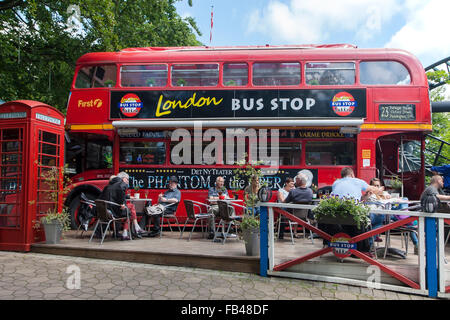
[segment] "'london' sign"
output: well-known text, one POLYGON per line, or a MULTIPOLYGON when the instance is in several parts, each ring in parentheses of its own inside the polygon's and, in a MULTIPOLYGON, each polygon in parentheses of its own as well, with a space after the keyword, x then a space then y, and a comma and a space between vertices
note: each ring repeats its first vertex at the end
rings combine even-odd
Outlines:
POLYGON ((195 91, 191 90, 181 91, 111 91, 110 119, 149 119, 182 118, 186 119, 197 118, 290 118, 310 117, 319 118, 341 118, 345 117, 362 118, 366 117, 366 89, 349 89, 311 90, 300 89, 296 90, 203 90, 195 91))

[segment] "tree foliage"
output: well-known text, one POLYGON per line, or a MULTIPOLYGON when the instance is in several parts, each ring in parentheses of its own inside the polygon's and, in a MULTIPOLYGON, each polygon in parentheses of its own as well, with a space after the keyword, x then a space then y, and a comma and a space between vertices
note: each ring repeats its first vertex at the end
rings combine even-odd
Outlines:
MULTIPOLYGON (((432 116, 433 130, 431 134, 432 135, 444 141, 450 142, 450 113, 434 113, 432 116)), ((427 72, 427 76, 430 81, 434 83, 446 82, 448 86, 450 83, 450 75, 446 72, 442 70, 435 71, 431 71, 427 72)), ((441 86, 430 91, 430 98, 432 102, 442 101, 446 99, 445 94, 445 86, 441 86)), ((432 139, 427 139, 427 148, 438 152, 442 144, 432 139)), ((450 158, 450 146, 444 144, 440 153, 449 160, 450 158)), ((436 164, 438 165, 449 164, 450 162, 440 156, 436 164)), ((436 155, 428 153, 427 156, 427 162, 433 164, 436 155)))
POLYGON ((115 51, 129 47, 170 46, 191 46, 200 45, 196 38, 196 34, 201 34, 193 18, 182 18, 176 13, 175 2, 184 0, 77 0, 73 1, 63 0, 8 0, 0 2, 0 99, 7 101, 21 99, 28 99, 41 101, 53 106, 64 112, 73 75, 76 60, 82 55, 89 52, 115 51), (78 26, 78 30, 68 27, 71 25, 78 26), (79 11, 68 9, 78 6, 79 11))

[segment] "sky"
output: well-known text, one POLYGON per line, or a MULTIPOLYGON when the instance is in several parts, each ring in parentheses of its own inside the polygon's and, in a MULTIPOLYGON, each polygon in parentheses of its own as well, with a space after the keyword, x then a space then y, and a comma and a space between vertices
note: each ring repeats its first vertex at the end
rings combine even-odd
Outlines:
POLYGON ((424 67, 450 56, 450 19, 448 15, 450 8, 450 0, 193 0, 193 6, 189 8, 187 0, 182 0, 176 4, 178 13, 183 17, 192 16, 203 34, 197 37, 204 45, 213 46, 313 44, 350 43, 361 48, 398 48, 406 50, 418 57, 424 67), (211 6, 213 6, 213 18, 212 41, 210 42, 211 6))

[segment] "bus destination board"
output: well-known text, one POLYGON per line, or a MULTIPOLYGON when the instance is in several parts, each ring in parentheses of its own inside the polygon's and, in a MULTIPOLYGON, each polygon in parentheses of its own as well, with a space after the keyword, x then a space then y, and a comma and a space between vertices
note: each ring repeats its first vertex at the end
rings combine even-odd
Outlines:
POLYGON ((379 104, 379 121, 416 121, 416 108, 415 104, 379 104))

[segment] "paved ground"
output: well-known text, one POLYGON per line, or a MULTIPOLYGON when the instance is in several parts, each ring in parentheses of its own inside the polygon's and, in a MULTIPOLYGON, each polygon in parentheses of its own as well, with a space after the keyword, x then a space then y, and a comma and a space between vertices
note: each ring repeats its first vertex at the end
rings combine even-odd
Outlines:
POLYGON ((396 293, 387 291, 318 282, 277 278, 264 278, 256 275, 218 271, 112 261, 29 253, 0 252, 0 300, 13 299, 126 299, 136 300, 141 299, 164 300, 168 299, 243 300, 247 299, 258 300, 290 300, 294 299, 309 300, 339 299, 366 300, 374 299, 391 300, 422 300, 428 297, 396 293))

